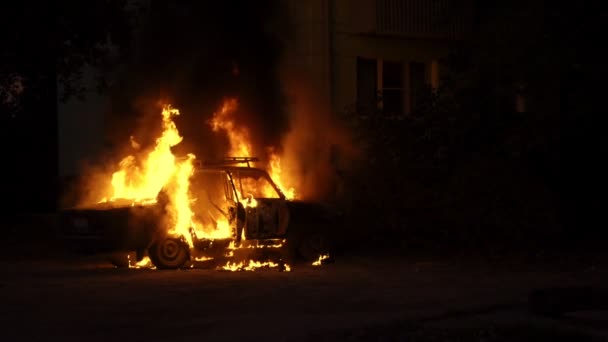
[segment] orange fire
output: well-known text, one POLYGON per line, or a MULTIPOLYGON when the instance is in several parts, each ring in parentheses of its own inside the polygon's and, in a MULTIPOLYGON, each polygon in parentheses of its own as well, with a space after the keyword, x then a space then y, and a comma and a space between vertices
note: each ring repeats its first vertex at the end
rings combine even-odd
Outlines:
MULTIPOLYGON (((214 227, 206 226, 196 220, 191 206, 197 199, 191 197, 190 186, 190 179, 194 172, 193 162, 197 156, 189 153, 186 158, 176 158, 170 149, 183 141, 172 118, 180 114, 178 109, 165 105, 162 110, 162 134, 156 139, 154 147, 149 150, 123 158, 111 178, 111 186, 106 195, 100 202, 107 203, 121 200, 132 205, 145 205, 157 203, 157 195, 162 192, 168 197, 167 208, 169 225, 167 229, 170 234, 183 237, 192 249, 194 245, 193 238, 224 239, 232 237, 233 231, 226 218, 218 218, 214 227)), ((237 99, 228 99, 210 121, 213 131, 222 131, 227 134, 230 144, 230 155, 242 157, 251 157, 252 148, 247 127, 237 127, 231 115, 238 107, 237 99)), ((270 154, 269 173, 288 199, 294 198, 294 189, 284 187, 285 179, 281 172, 280 157, 272 151, 270 154)), ((261 268, 276 268, 279 264, 268 262, 262 263, 251 260, 247 262, 227 264, 222 269, 229 270, 242 270, 249 271, 261 268)), ((249 194, 237 193, 238 197, 245 207, 257 207, 257 200, 249 194)), ((149 263, 149 259, 145 259, 138 263, 130 265, 134 267, 144 267, 149 263)), ((131 136, 131 145, 137 150, 141 147, 131 136)), ((289 271, 289 265, 281 265, 282 270, 289 271)), ((230 255, 233 249, 242 248, 231 245, 230 255)), ((282 247, 282 243, 270 247, 282 247)))
MULTIPOLYGON (((104 198, 99 202, 110 202, 120 200, 129 200, 132 205, 139 204, 151 204, 156 203, 156 198, 160 191, 164 190, 169 199, 167 209, 170 215, 169 233, 178 236, 183 236, 191 247, 193 247, 192 235, 190 229, 194 229, 197 237, 213 239, 226 238, 232 236, 229 224, 225 219, 218 222, 216 227, 204 227, 200 222, 196 222, 190 204, 197 199, 190 198, 190 178, 194 171, 193 161, 196 157, 191 153, 184 159, 177 159, 173 154, 170 148, 180 143, 182 139, 175 124, 171 118, 179 114, 179 110, 165 104, 162 111, 162 134, 156 141, 154 148, 143 157, 143 161, 139 163, 136 156, 130 155, 124 158, 119 164, 119 170, 113 173, 111 195, 104 198)), ((132 144, 137 144, 132 138, 132 144)))
MULTIPOLYGON (((172 118, 180 114, 178 109, 165 105, 162 110, 162 132, 160 137, 156 140, 154 148, 145 155, 142 162, 138 162, 138 157, 131 155, 123 158, 119 164, 119 170, 113 173, 111 183, 112 187, 110 196, 103 198, 100 202, 123 200, 130 201, 132 205, 139 204, 143 205, 156 203, 157 196, 161 190, 165 191, 170 199, 168 208, 173 222, 169 228, 169 233, 184 237, 190 246, 194 245, 188 229, 192 226, 192 212, 190 208, 189 189, 189 179, 193 172, 192 160, 196 157, 191 154, 185 159, 179 160, 173 155, 171 148, 181 142, 182 138, 172 118)), ((131 136, 131 142, 134 147, 140 146, 131 136)))
POLYGON ((318 266, 322 265, 324 260, 329 259, 329 254, 323 254, 325 255, 320 255, 318 259, 311 264, 314 266, 318 266))
POLYGON ((153 266, 151 261, 148 256, 145 256, 142 260, 138 262, 134 261, 131 260, 131 256, 127 254, 128 262, 128 267, 131 268, 138 268, 136 269, 143 268, 150 268, 154 269, 155 267, 153 266))
MULTIPOLYGON (((253 157, 252 152, 253 151, 249 133, 246 127, 240 126, 236 123, 233 114, 238 108, 238 101, 234 98, 229 98, 224 101, 219 111, 215 113, 209 122, 214 132, 222 131, 227 135, 230 146, 229 153, 232 156, 245 157, 253 157)), ((287 199, 291 200, 296 198, 295 188, 287 185, 295 183, 282 172, 280 156, 273 149, 269 149, 269 166, 268 173, 275 183, 283 193, 287 199)), ((262 193, 267 194, 268 197, 273 197, 274 190, 269 185, 268 188, 263 189, 262 193)))
MULTIPOLYGON (((142 163, 138 163, 136 156, 130 155, 122 159, 119 164, 119 170, 113 173, 111 183, 112 187, 110 196, 103 198, 100 202, 120 200, 130 200, 134 204, 154 203, 159 192, 170 180, 181 163, 177 162, 170 148, 180 143, 182 139, 171 117, 179 115, 179 111, 167 104, 162 111, 162 126, 163 130, 161 136, 157 139, 154 147, 145 157, 142 163)), ((131 144, 138 147, 138 145, 131 136, 131 144)))
POLYGON ((287 177, 282 172, 281 163, 281 159, 276 153, 272 152, 270 154, 270 170, 268 170, 270 176, 281 190, 285 196, 288 200, 292 200, 296 198, 296 193, 294 187, 288 187, 284 184, 293 184, 293 182, 289 182, 287 177))
MULTIPOLYGON (((273 268, 277 268, 281 265, 271 261, 263 262, 251 260, 247 262, 229 262, 225 265, 219 268, 226 271, 253 271, 259 269, 266 268, 270 269, 273 268)), ((287 264, 283 264, 283 272, 290 272, 291 268, 287 264)))
POLYGON ((222 106, 219 111, 215 113, 210 121, 211 126, 214 132, 223 131, 227 134, 230 146, 229 154, 232 156, 245 157, 252 157, 252 146, 250 142, 249 133, 245 127, 238 127, 231 115, 238 109, 238 101, 233 98, 224 101, 222 106))
POLYGON ((190 233, 190 228, 194 225, 193 218, 193 213, 190 204, 192 200, 189 197, 189 181, 194 171, 192 160, 196 157, 192 154, 189 154, 187 160, 177 165, 178 166, 175 173, 175 181, 171 184, 173 188, 170 195, 173 199, 170 203, 170 209, 175 222, 169 233, 172 234, 185 237, 190 247, 193 247, 192 235, 190 233))

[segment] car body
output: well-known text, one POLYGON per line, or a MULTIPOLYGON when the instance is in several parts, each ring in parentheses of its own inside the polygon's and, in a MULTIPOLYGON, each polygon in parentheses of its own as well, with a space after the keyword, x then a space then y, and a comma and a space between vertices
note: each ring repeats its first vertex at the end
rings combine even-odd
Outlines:
POLYGON ((61 210, 59 236, 71 249, 86 253, 109 253, 136 252, 136 260, 141 260, 147 253, 155 267, 171 269, 183 267, 190 260, 198 258, 221 259, 225 257, 229 248, 233 252, 241 247, 247 247, 248 252, 266 250, 265 246, 281 246, 279 258, 283 260, 311 260, 330 251, 332 238, 330 233, 340 217, 320 203, 288 200, 266 171, 252 166, 248 163, 258 160, 253 158, 231 158, 215 163, 208 163, 197 166, 190 180, 191 196, 196 199, 191 206, 196 221, 208 227, 217 225, 218 219, 228 223, 230 231, 229 236, 213 237, 213 233, 200 235, 193 227, 189 231, 194 247, 190 249, 185 236, 170 235, 161 223, 166 214, 167 197, 162 190, 154 204, 138 205, 117 202, 103 203, 87 208, 74 208, 61 210))

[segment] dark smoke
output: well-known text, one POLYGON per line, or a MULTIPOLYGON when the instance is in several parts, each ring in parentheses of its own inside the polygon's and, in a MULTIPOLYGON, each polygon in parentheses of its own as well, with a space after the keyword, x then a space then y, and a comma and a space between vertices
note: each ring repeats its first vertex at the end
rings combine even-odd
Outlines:
POLYGON ((289 30, 284 8, 279 0, 249 1, 151 1, 148 14, 143 20, 132 49, 129 61, 118 75, 113 88, 111 112, 112 118, 110 140, 117 147, 128 142, 129 135, 135 134, 137 140, 150 145, 158 132, 160 109, 158 100, 169 101, 173 106, 179 108, 182 115, 175 120, 185 141, 176 148, 177 153, 193 152, 200 158, 216 158, 226 153, 228 145, 218 134, 212 133, 206 122, 220 106, 225 97, 237 97, 240 105, 236 116, 238 121, 249 127, 252 140, 256 146, 279 146, 283 135, 288 127, 288 119, 284 107, 285 100, 281 88, 278 72, 284 38, 289 30))

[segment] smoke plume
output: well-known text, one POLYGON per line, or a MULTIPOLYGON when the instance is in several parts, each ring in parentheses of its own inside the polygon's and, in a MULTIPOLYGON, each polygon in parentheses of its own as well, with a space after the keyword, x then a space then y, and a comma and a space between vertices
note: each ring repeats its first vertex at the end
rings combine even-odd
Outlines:
POLYGON ((239 101, 239 109, 235 114, 238 121, 249 128, 255 146, 278 146, 289 122, 284 109, 284 98, 279 79, 277 67, 281 57, 283 37, 289 30, 289 24, 284 18, 283 8, 279 0, 248 1, 151 1, 150 10, 144 19, 135 40, 128 63, 117 76, 110 111, 113 118, 109 139, 115 144, 123 144, 134 132, 134 127, 145 127, 136 134, 143 143, 152 143, 155 122, 159 111, 159 100, 169 102, 183 113, 176 121, 185 142, 178 147, 187 152, 193 152, 201 158, 215 158, 223 155, 227 144, 216 134, 212 133, 207 122, 226 97, 236 97, 239 101))

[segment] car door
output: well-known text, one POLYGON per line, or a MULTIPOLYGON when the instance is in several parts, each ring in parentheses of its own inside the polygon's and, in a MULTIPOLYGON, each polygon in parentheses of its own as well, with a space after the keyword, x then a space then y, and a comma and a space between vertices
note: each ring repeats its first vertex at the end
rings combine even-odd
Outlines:
MULTIPOLYGON (((234 193, 234 189, 228 173, 223 170, 217 169, 205 169, 197 172, 191 180, 191 185, 190 189, 191 195, 194 200, 191 206, 194 214, 193 219, 196 222, 201 224, 211 234, 210 228, 218 229, 221 225, 223 227, 227 221, 230 227, 232 238, 237 237, 237 202, 234 193)), ((241 215, 241 221, 244 221, 244 215, 241 215)))
POLYGON ((281 238, 285 236, 289 219, 289 213, 286 201, 284 196, 272 181, 266 172, 258 169, 244 169, 236 171, 234 176, 237 193, 246 213, 245 235, 246 239, 264 239, 281 238))

